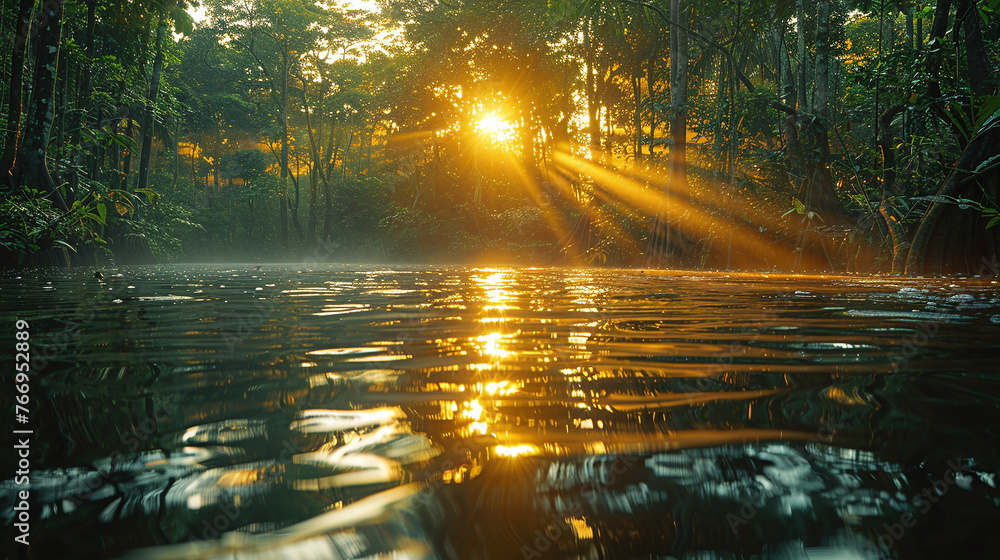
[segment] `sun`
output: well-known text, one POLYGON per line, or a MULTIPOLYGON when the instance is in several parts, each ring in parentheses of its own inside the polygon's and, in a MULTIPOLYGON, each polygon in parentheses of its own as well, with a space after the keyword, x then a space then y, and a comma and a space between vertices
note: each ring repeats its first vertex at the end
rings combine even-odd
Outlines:
POLYGON ((515 137, 515 126, 494 113, 488 113, 476 123, 476 130, 486 137, 498 143, 504 143, 512 141, 515 137))

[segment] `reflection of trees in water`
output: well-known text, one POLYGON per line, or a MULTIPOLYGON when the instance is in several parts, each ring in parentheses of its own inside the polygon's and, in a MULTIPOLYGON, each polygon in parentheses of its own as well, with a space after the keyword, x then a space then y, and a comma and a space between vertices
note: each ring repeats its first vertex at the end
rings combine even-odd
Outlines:
MULTIPOLYGON (((141 551, 142 558, 207 557, 220 553, 218 535, 235 530, 264 535, 246 543, 246 547, 302 552, 298 557, 351 557, 408 547, 416 521, 400 512, 384 520, 377 510, 393 511, 409 501, 410 489, 375 509, 343 516, 352 521, 350 530, 337 516, 324 521, 322 515, 408 482, 408 470, 427 463, 440 451, 424 434, 412 433, 399 409, 374 410, 300 411, 293 422, 281 418, 220 420, 156 434, 157 441, 166 451, 115 450, 110 456, 95 460, 88 466, 32 472, 33 511, 42 511, 42 520, 32 527, 32 540, 39 554, 64 558, 107 558, 137 547, 181 543, 181 548, 141 551), (340 556, 316 555, 324 550, 324 544, 355 553, 340 556), (96 529, 103 536, 99 539, 89 538, 96 529)), ((1 510, 8 522, 12 519, 14 492, 4 492, 1 510)), ((5 491, 14 489, 13 480, 4 482, 5 491)), ((104 425, 99 428, 115 434, 114 426, 104 425)))
POLYGON ((217 535, 234 530, 257 534, 241 545, 261 557, 358 558, 380 551, 409 551, 417 558, 493 559, 520 558, 616 558, 677 557, 700 550, 728 557, 781 557, 779 552, 830 545, 865 550, 905 514, 913 515, 917 522, 892 549, 909 558, 908 552, 929 547, 940 557, 954 548, 968 557, 997 539, 985 529, 999 517, 984 516, 984 500, 1000 500, 996 491, 986 492, 980 476, 950 489, 925 513, 908 500, 936 477, 918 463, 902 468, 880 461, 872 453, 811 443, 794 446, 782 442, 723 446, 656 453, 486 459, 490 438, 451 440, 441 448, 408 430, 397 414, 362 414, 353 418, 325 415, 299 417, 294 433, 278 422, 240 420, 209 423, 163 438, 175 452, 142 452, 94 462, 91 469, 70 469, 33 473, 33 491, 46 514, 36 533, 40 550, 66 558, 97 558, 139 546, 195 541, 213 544, 142 552, 149 558, 210 558, 219 553, 217 535), (393 487, 407 489, 356 516, 349 507, 339 519, 337 508, 383 494, 393 487), (475 465, 484 467, 480 475, 455 483, 450 473, 475 465), (382 472, 364 457, 396 460, 401 470, 382 472), (929 538, 951 530, 976 537, 964 542, 929 538), (367 484, 354 484, 350 477, 365 471, 387 475, 367 478, 367 484), (85 538, 96 528, 105 536, 103 541, 85 538), (303 422, 321 425, 318 431, 303 430, 303 422))
POLYGON ((795 448, 779 443, 683 450, 642 456, 612 455, 558 459, 523 458, 494 462, 467 488, 444 488, 441 500, 466 513, 450 531, 458 558, 645 558, 682 557, 695 551, 712 551, 712 557, 801 557, 802 549, 828 546, 871 553, 887 530, 885 524, 897 524, 904 514, 913 515, 917 523, 899 538, 883 540, 904 557, 939 557, 967 553, 969 558, 997 543, 989 528, 1000 516, 982 519, 984 495, 955 489, 924 515, 907 499, 921 488, 913 483, 930 475, 916 467, 903 471, 876 459, 869 453, 815 444, 795 448), (967 542, 939 538, 950 530, 981 533, 978 538, 967 542))
MULTIPOLYGON (((970 490, 955 487, 922 515, 909 498, 942 477, 944 456, 901 457, 899 449, 912 449, 912 442, 870 439, 881 432, 869 422, 920 424, 921 419, 902 405, 876 409, 870 401, 837 408, 819 390, 805 387, 823 381, 795 375, 782 378, 798 390, 749 399, 685 402, 654 408, 575 410, 553 385, 523 383, 522 392, 497 398, 490 408, 490 431, 537 432, 538 442, 614 444, 632 434, 665 441, 684 431, 743 427, 796 429, 817 434, 812 442, 729 445, 655 453, 639 444, 635 455, 597 453, 592 456, 488 458, 492 438, 464 438, 461 420, 439 418, 440 404, 428 400, 444 374, 408 374, 393 378, 393 392, 385 392, 387 380, 359 375, 354 380, 293 377, 258 367, 257 378, 238 374, 248 364, 235 361, 212 371, 191 372, 172 382, 198 382, 179 400, 159 391, 148 416, 146 399, 116 399, 115 394, 55 393, 59 410, 67 412, 66 434, 85 457, 103 457, 85 468, 38 472, 32 479, 48 517, 38 529, 40 546, 62 557, 98 557, 131 548, 200 539, 215 543, 218 534, 234 530, 269 535, 287 532, 289 526, 413 480, 428 487, 389 505, 389 518, 368 515, 353 529, 338 528, 273 545, 274 553, 320 554, 317 538, 352 558, 349 552, 412 546, 454 558, 657 557, 706 550, 735 555, 773 553, 781 547, 819 546, 835 542, 848 547, 876 540, 905 514, 914 514, 918 523, 893 550, 924 546, 929 534, 944 534, 934 523, 967 532, 997 520, 982 515, 1000 495, 977 477, 970 490), (375 406, 384 401, 406 403, 392 415, 354 419, 282 412, 282 403, 347 410, 363 401, 375 406), (83 546, 70 545, 94 532, 95 520, 105 542, 83 546), (539 406, 532 395, 545 389, 551 396, 548 405, 539 406), (840 419, 821 433, 815 429, 831 416, 840 419), (305 421, 327 427, 316 431, 302 430, 305 421), (580 430, 578 420, 591 419, 592 429, 580 430), (84 453, 83 445, 106 451, 84 453)), ((648 377, 638 370, 618 370, 612 379, 583 379, 575 385, 595 393, 595 403, 616 393, 655 400, 682 393, 690 379, 648 377)), ((855 375, 831 385, 849 395, 872 391, 878 377, 855 375)), ((710 392, 735 391, 742 376, 712 377, 710 392)), ((140 386, 161 375, 139 367, 119 371, 140 386)), ((86 370, 80 378, 107 378, 111 370, 86 370)), ((777 381, 766 375, 752 378, 760 388, 777 381)), ((984 448, 981 460, 997 455, 984 448)))
MULTIPOLYGON (((458 281, 423 292, 398 275, 360 281, 353 272, 328 286, 284 295, 280 306, 237 344, 221 347, 219 335, 235 334, 256 306, 219 298, 218 307, 187 308, 134 298, 107 306, 39 378, 40 408, 32 471, 33 540, 46 557, 102 559, 138 547, 206 539, 197 556, 160 548, 175 557, 208 557, 219 552, 219 533, 255 534, 239 546, 267 557, 363 558, 379 551, 408 551, 413 558, 682 558, 701 550, 711 557, 766 556, 836 540, 847 547, 854 534, 876 542, 908 512, 917 521, 890 550, 904 558, 976 557, 976 546, 996 548, 999 495, 994 485, 998 461, 994 373, 942 363, 957 354, 975 364, 992 363, 993 347, 964 332, 961 340, 944 332, 904 372, 892 372, 886 360, 907 329, 885 330, 879 314, 842 328, 843 318, 813 309, 829 300, 782 311, 783 331, 754 326, 763 317, 756 304, 688 309, 671 294, 653 294, 641 301, 626 287, 620 300, 561 288, 551 297, 496 281, 495 302, 480 296, 479 303, 508 306, 503 312, 479 313, 467 287, 458 281), (973 455, 977 465, 924 512, 910 499, 943 479, 948 460, 973 455), (497 445, 532 447, 540 456, 499 457, 497 445), (415 311, 425 302, 469 305, 472 311, 441 307, 415 311), (353 411, 348 415, 303 412, 310 409, 353 411), (335 317, 310 313, 355 310, 335 317), (365 295, 383 286, 386 295, 365 295)), ((4 481, 0 512, 9 523, 13 486, 4 481)))

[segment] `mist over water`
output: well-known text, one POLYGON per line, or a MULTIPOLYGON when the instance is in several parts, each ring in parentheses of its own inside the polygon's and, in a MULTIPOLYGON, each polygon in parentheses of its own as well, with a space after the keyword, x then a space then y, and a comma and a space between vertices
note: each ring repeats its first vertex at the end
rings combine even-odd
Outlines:
POLYGON ((13 544, 17 484, 4 472, 0 505, 8 554, 16 558, 439 558, 443 559, 592 558, 993 558, 999 549, 1000 498, 996 478, 1000 464, 1000 298, 994 280, 780 276, 595 269, 314 265, 165 265, 107 271, 100 281, 87 269, 58 273, 30 271, 3 281, 0 298, 5 324, 28 320, 36 369, 31 381, 31 548, 13 544))

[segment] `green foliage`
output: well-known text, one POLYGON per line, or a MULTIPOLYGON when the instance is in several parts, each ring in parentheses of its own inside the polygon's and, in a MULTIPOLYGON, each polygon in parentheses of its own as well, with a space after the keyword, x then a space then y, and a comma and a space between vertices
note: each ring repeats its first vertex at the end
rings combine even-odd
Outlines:
POLYGON ((272 162, 272 158, 259 150, 255 149, 245 150, 223 157, 220 164, 223 174, 228 178, 237 178, 247 182, 251 182, 264 174, 272 162))
POLYGON ((954 205, 961 210, 972 210, 979 213, 981 219, 987 220, 985 229, 990 229, 996 226, 1000 221, 1000 206, 998 206, 996 200, 992 200, 985 204, 975 200, 945 195, 932 195, 924 197, 914 198, 910 200, 922 202, 954 205))
POLYGON ((67 213, 54 208, 52 201, 36 191, 29 191, 26 198, 8 195, 0 205, 0 250, 14 257, 19 265, 27 264, 33 255, 41 251, 60 248, 73 251, 82 244, 104 244, 97 228, 105 225, 107 214, 106 205, 93 199, 74 202, 67 213))
POLYGON ((461 215, 456 210, 441 210, 434 213, 411 207, 397 209, 378 224, 387 231, 384 238, 393 258, 406 261, 419 260, 423 258, 439 258, 444 255, 460 258, 466 255, 469 249, 476 246, 475 236, 465 230, 461 215))
MULTIPOLYGON (((679 28, 660 17, 671 12, 666 0, 620 1, 516 0, 447 2, 392 0, 374 14, 307 0, 204 0, 210 19, 193 24, 185 1, 126 3, 116 1, 93 3, 95 34, 88 37, 88 3, 67 2, 47 169, 72 208, 60 221, 47 198, 7 201, 5 229, 3 250, 21 254, 141 234, 158 258, 288 259, 310 253, 320 238, 339 245, 333 259, 471 259, 480 256, 519 262, 571 261, 605 265, 637 263, 663 206, 663 185, 672 180, 670 124, 683 109, 687 117, 686 181, 690 189, 670 188, 692 220, 706 223, 668 251, 698 253, 686 261, 704 263, 729 224, 761 233, 760 246, 788 247, 799 232, 823 233, 836 225, 848 238, 888 248, 880 208, 888 207, 904 235, 911 235, 932 202, 966 205, 991 229, 996 227, 995 196, 1000 156, 988 150, 967 169, 955 169, 956 161, 1000 125, 996 78, 971 73, 970 35, 951 18, 944 37, 928 41, 934 5, 834 2, 827 22, 816 3, 756 0, 683 3, 688 55, 688 84, 673 84, 679 28), (151 188, 137 189, 141 148, 153 145, 151 188), (828 105, 817 99, 821 75, 816 66, 828 50, 833 59, 827 81, 828 105), (164 61, 157 104, 148 106, 152 68, 159 53, 164 61), (925 34, 911 43, 906 13, 912 9, 925 34), (955 172, 965 174, 960 193, 938 193, 955 172), (161 46, 155 38, 166 27, 184 35, 161 46), (397 28, 391 40, 379 44, 367 42, 383 30, 397 28), (487 117, 508 127, 503 134, 483 130, 487 117), (686 87, 684 105, 677 103, 673 88, 686 87)), ((997 1, 975 3, 988 68, 998 75, 997 1)), ((16 86, 27 100, 31 75, 16 86)), ((0 22, 10 32, 13 16, 0 22)))
MULTIPOLYGON (((155 195, 152 202, 143 205, 143 216, 141 220, 123 220, 120 231, 142 235, 147 241, 154 256, 159 262, 172 262, 186 257, 183 239, 188 239, 200 232, 205 232, 204 226, 198 222, 194 212, 176 199, 176 193, 167 191, 155 195)), ((153 184, 167 184, 167 178, 161 175, 155 175, 152 179, 153 184)))

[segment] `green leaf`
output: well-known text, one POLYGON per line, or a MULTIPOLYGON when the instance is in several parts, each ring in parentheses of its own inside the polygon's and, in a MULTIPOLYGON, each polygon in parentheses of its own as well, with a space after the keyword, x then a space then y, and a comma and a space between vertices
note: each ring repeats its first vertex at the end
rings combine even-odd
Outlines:
POLYGON ((970 122, 968 122, 962 106, 955 102, 950 102, 941 113, 954 124, 955 129, 963 136, 964 140, 968 143, 971 139, 969 135, 970 122))
POLYGON ((52 242, 54 245, 58 245, 63 247, 74 252, 76 252, 76 251, 75 247, 74 247, 65 241, 60 239, 53 239, 52 242))
POLYGON ((999 222, 1000 222, 1000 216, 994 216, 988 223, 985 229, 989 229, 993 227, 999 222))
POLYGON ((105 203, 99 203, 96 207, 98 211, 100 218, 100 223, 106 226, 107 209, 105 203))
POLYGON ((183 4, 178 3, 171 12, 171 18, 174 23, 174 27, 176 32, 182 35, 191 36, 194 30, 194 23, 193 19, 183 8, 183 4))
POLYGON ((802 215, 805 211, 805 207, 803 203, 797 198, 793 196, 792 200, 795 212, 802 215))
POLYGON ((987 170, 995 165, 1000 164, 1000 153, 989 158, 983 162, 975 169, 974 174, 980 174, 987 170))
POLYGON ((976 99, 979 106, 976 111, 976 124, 975 128, 980 134, 997 125, 1000 120, 1000 96, 982 96, 976 99))
POLYGON ((914 197, 914 200, 922 200, 934 203, 947 204, 955 201, 944 196, 938 195, 929 195, 924 197, 914 197))
POLYGON ((156 197, 160 195, 156 191, 150 188, 137 188, 132 192, 139 194, 145 194, 149 202, 155 202, 156 197))
POLYGON ((102 129, 106 136, 112 140, 116 144, 129 150, 134 150, 137 146, 136 142, 130 135, 116 133, 110 126, 106 125, 102 129))

